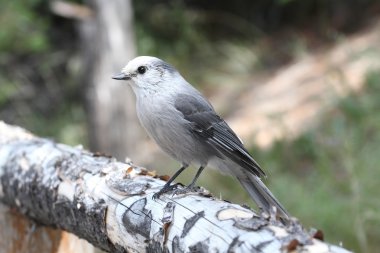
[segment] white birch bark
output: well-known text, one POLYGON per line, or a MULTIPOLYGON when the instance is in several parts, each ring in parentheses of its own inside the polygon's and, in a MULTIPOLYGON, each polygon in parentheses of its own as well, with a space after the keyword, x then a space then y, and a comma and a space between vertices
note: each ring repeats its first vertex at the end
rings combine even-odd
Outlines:
POLYGON ((0 200, 7 205, 21 212, 41 224, 66 230, 88 241, 97 247, 108 252, 287 252, 329 252, 342 253, 348 251, 340 247, 326 243, 315 238, 315 233, 308 232, 295 220, 286 226, 271 218, 256 215, 253 211, 238 205, 217 199, 203 189, 195 193, 174 196, 165 195, 159 200, 153 200, 151 196, 161 188, 165 182, 143 168, 130 164, 119 162, 112 158, 91 153, 79 147, 75 148, 46 139, 36 137, 22 129, 0 122, 0 200))

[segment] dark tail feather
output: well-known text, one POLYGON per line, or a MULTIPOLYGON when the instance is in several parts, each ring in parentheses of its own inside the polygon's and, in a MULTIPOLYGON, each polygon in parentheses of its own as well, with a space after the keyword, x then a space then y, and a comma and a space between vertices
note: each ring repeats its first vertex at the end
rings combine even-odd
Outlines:
POLYGON ((248 174, 246 178, 237 178, 258 206, 260 208, 269 213, 273 206, 275 206, 277 210, 277 215, 283 219, 288 220, 289 218, 289 214, 285 209, 273 195, 270 191, 264 184, 259 177, 254 175, 248 174))

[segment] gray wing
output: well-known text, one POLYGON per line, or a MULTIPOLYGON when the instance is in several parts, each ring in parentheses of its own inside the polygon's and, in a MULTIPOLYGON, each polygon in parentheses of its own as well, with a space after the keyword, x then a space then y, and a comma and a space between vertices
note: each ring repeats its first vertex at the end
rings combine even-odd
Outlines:
POLYGON ((175 108, 182 113, 185 119, 190 122, 191 130, 195 135, 200 137, 201 140, 209 144, 213 149, 227 157, 250 172, 260 177, 265 175, 265 174, 258 164, 251 156, 245 148, 240 140, 233 131, 222 118, 217 115, 211 105, 200 95, 196 96, 180 94, 175 101, 175 108))

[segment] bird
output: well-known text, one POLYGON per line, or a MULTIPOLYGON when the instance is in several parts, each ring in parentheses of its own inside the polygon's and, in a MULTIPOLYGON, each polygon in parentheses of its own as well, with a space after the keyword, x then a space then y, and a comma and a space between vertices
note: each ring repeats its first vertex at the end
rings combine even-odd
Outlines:
POLYGON ((249 153, 240 139, 223 118, 218 115, 209 101, 195 88, 170 64, 158 58, 151 56, 138 56, 128 62, 119 74, 112 76, 113 80, 125 80, 131 87, 136 96, 136 113, 141 124, 151 138, 156 142, 159 147, 171 157, 181 163, 180 168, 152 198, 156 199, 176 188, 172 183, 183 171, 191 165, 197 166, 198 170, 191 182, 186 188, 191 191, 194 187, 197 180, 206 166, 216 168, 225 174, 229 174, 237 179, 246 190, 252 199, 261 210, 271 214, 275 210, 277 216, 283 219, 289 219, 288 212, 261 180, 267 176, 260 166, 249 153))

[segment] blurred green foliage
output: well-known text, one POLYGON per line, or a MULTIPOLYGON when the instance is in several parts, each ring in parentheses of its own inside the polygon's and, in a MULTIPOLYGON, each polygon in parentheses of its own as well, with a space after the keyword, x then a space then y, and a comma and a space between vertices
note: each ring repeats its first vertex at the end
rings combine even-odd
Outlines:
POLYGON ((81 86, 78 82, 78 73, 75 69, 75 55, 78 49, 78 42, 73 20, 69 21, 55 16, 50 12, 48 0, 14 0, 10 1, 1 1, 0 6, 0 117, 7 122, 21 125, 38 134, 45 136, 50 136, 71 144, 86 143, 86 133, 85 116, 82 104, 81 86))
POLYGON ((39 13, 33 10, 37 8, 37 6, 41 4, 41 0, 31 0, 27 1, 17 0, 12 1, 5 1, 1 4, 0 15, 0 22, 1 26, 0 33, 0 51, 8 53, 15 53, 19 54, 26 53, 39 53, 45 51, 49 46, 45 32, 47 31, 48 23, 46 17, 39 15, 39 13))
MULTIPOLYGON (((374 0, 304 0, 212 1, 192 0, 188 1, 168 0, 154 0, 138 1, 133 1, 138 52, 142 55, 155 55, 165 59, 175 65, 193 83, 202 85, 215 71, 222 79, 232 73, 249 74, 262 70, 268 71, 292 60, 294 56, 308 50, 315 49, 329 41, 336 39, 336 34, 354 30, 377 11, 378 2, 374 0)), ((80 43, 76 28, 77 21, 58 17, 51 13, 49 0, 14 0, 0 1, 0 117, 10 123, 22 125, 40 135, 67 136, 64 132, 65 126, 57 124, 55 129, 49 124, 41 124, 41 119, 51 122, 59 121, 74 122, 76 128, 81 128, 78 142, 86 143, 86 123, 84 119, 77 120, 77 111, 84 117, 82 74, 78 65, 80 53, 80 43)), ((85 1, 75 0, 77 4, 85 1)))

